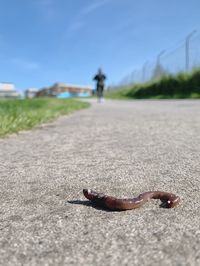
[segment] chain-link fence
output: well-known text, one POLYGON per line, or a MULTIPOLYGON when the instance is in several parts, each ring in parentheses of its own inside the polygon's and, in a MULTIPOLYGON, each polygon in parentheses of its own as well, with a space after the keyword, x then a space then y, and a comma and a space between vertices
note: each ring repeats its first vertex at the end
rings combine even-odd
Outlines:
POLYGON ((137 83, 143 83, 155 80, 162 77, 162 76, 171 74, 175 74, 179 72, 189 72, 196 68, 200 68, 200 33, 196 31, 193 31, 181 41, 172 48, 167 50, 163 50, 158 53, 154 60, 151 60, 144 62, 140 69, 135 69, 121 80, 118 85, 113 87, 114 88, 125 86, 124 87, 130 86, 137 83))

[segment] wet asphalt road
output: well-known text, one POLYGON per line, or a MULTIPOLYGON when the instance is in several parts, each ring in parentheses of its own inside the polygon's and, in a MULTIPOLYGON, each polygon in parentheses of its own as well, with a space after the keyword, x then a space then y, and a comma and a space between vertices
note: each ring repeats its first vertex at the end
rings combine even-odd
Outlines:
POLYGON ((98 104, 93 99, 91 108, 62 117, 53 123, 0 140, 0 176, 1 182, 0 197, 0 265, 102 265, 106 266, 123 265, 151 265, 156 266, 175 265, 200 265, 200 107, 200 100, 160 101, 107 101, 102 104, 98 104), (92 207, 82 195, 82 188, 91 188, 117 197, 131 197, 148 190, 162 190, 175 193, 181 197, 181 204, 175 209, 160 209, 158 200, 152 200, 139 209, 123 212, 109 212, 92 207))

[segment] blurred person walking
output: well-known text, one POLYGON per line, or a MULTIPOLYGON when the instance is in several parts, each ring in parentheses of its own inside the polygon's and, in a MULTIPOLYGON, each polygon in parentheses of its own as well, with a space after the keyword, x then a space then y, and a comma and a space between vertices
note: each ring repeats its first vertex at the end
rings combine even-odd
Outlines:
POLYGON ((106 75, 103 73, 101 68, 99 68, 97 74, 94 76, 93 81, 94 79, 97 83, 96 84, 96 90, 97 94, 98 102, 103 102, 103 92, 105 83, 106 75))

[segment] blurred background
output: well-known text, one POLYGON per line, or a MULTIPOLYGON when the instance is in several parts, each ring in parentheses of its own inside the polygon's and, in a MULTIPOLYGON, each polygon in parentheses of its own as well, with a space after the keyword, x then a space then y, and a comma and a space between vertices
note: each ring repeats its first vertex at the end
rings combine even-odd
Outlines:
POLYGON ((145 0, 136 1, 128 0, 77 0, 73 1, 57 0, 21 0, 17 1, 9 0, 0 0, 0 7, 1 12, 0 21, 0 90, 4 91, 12 88, 13 96, 16 91, 22 95, 26 90, 31 96, 38 90, 51 88, 60 84, 73 87, 72 94, 79 87, 80 96, 90 90, 94 89, 93 76, 100 66, 108 77, 106 85, 113 90, 118 86, 144 82, 157 78, 167 73, 176 73, 182 71, 189 71, 199 66, 200 62, 200 19, 199 15, 200 5, 199 0, 179 0, 175 1, 145 0))

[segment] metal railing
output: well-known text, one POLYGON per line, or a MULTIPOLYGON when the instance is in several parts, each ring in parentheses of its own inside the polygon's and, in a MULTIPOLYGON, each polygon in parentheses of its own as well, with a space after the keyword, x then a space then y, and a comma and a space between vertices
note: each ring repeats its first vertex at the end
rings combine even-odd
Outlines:
POLYGON ((200 67, 200 33, 195 30, 189 34, 180 42, 170 49, 164 49, 158 52, 153 60, 146 60, 143 64, 140 69, 133 69, 133 71, 125 76, 118 84, 117 86, 113 86, 113 89, 123 86, 130 86, 137 83, 143 83, 161 78, 162 76, 171 74, 172 75, 176 74, 180 72, 186 72, 184 73, 190 72, 195 69, 200 67))

